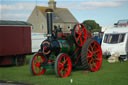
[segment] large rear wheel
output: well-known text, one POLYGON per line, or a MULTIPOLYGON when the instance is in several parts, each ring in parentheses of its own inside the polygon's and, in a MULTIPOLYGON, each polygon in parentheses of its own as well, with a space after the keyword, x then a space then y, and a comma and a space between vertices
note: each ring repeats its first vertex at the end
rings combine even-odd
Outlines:
POLYGON ((60 77, 66 77, 70 75, 72 67, 72 64, 70 58, 67 54, 61 53, 57 56, 57 58, 55 62, 55 71, 57 76, 60 77))
POLYGON ((101 66, 102 62, 102 51, 100 46, 97 41, 90 39, 88 39, 85 43, 82 48, 81 55, 81 59, 82 65, 84 69, 87 69, 94 72, 99 70, 101 66))
POLYGON ((41 66, 41 62, 42 63, 46 62, 46 60, 44 56, 40 53, 35 53, 32 57, 30 61, 30 70, 33 76, 34 75, 43 75, 45 73, 46 69, 42 67, 44 66, 41 66))

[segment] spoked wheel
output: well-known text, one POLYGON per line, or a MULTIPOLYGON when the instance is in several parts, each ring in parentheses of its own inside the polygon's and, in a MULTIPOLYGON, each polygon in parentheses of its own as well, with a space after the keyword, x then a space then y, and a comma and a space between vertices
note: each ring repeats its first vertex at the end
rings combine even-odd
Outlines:
POLYGON ((46 62, 46 60, 44 56, 40 53, 35 53, 32 57, 30 61, 30 70, 33 76, 34 75, 43 75, 45 73, 46 69, 41 66, 40 64, 44 62, 46 62))
POLYGON ((56 60, 55 63, 55 71, 57 76, 60 77, 66 77, 70 75, 72 67, 72 64, 70 58, 67 54, 62 53, 58 55, 56 60))
POLYGON ((97 41, 90 39, 88 39, 85 43, 82 48, 81 55, 81 61, 84 69, 87 69, 94 72, 99 70, 101 66, 102 62, 102 51, 100 46, 97 41))
POLYGON ((75 27, 73 29, 72 33, 74 37, 76 44, 80 47, 82 47, 85 42, 87 39, 87 31, 84 25, 82 24, 79 24, 75 25, 75 27))

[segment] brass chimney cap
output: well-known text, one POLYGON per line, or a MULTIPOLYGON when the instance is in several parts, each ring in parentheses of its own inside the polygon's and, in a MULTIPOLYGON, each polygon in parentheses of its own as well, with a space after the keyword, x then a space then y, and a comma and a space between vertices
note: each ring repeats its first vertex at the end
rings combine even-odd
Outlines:
POLYGON ((53 12, 53 9, 46 9, 45 12, 49 13, 53 12))

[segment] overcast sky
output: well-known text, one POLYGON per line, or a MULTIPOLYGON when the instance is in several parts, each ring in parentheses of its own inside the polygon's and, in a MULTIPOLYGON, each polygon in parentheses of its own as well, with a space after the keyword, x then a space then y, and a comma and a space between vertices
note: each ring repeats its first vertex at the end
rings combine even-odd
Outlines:
MULTIPOLYGON (((85 20, 95 20, 98 24, 99 22, 100 26, 112 25, 118 21, 118 20, 123 19, 128 19, 128 0, 55 0, 57 3, 57 7, 66 8, 68 8, 75 17, 80 23, 84 21, 85 20)), ((0 0, 0 19, 7 20, 19 20, 26 21, 30 15, 32 11, 36 5, 43 6, 48 6, 48 1, 50 0, 0 0)))

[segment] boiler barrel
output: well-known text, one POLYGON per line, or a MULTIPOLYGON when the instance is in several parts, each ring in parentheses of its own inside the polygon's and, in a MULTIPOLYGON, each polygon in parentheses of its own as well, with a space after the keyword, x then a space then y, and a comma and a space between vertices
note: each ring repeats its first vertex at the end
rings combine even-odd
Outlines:
POLYGON ((45 53, 43 54, 49 54, 49 52, 52 53, 56 54, 61 53, 70 53, 75 52, 73 51, 77 49, 77 48, 76 44, 70 41, 66 40, 59 40, 47 41, 48 40, 44 41, 41 45, 41 49, 43 53, 44 50, 45 53))
MULTIPOLYGON (((66 40, 57 40, 57 41, 59 45, 58 44, 59 48, 59 52, 62 53, 67 53, 72 52, 76 49, 76 45, 73 43, 71 43, 66 40)), ((55 50, 55 49, 54 48, 54 50, 55 50)))

